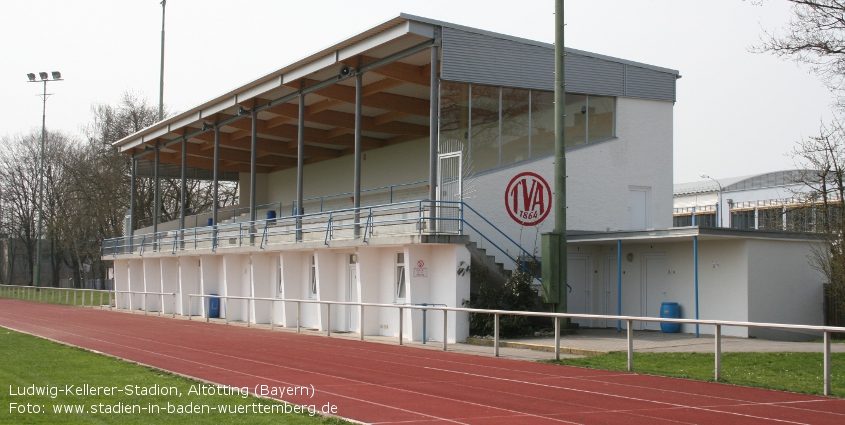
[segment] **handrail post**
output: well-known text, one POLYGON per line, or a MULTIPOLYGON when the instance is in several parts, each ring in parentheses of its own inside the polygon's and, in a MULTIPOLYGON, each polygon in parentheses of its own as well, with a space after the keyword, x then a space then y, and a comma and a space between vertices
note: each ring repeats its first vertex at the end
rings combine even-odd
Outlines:
POLYGON ((719 382, 721 373, 721 325, 717 324, 715 326, 715 333, 714 337, 715 341, 715 381, 719 382))
POLYGON ((360 304, 359 309, 359 340, 362 341, 364 340, 364 306, 360 304))
POLYGON ((77 298, 76 295, 76 291, 73 291, 74 295, 73 299, 74 299, 73 307, 74 306, 78 305, 77 304, 76 299, 77 298))
POLYGON ((301 303, 302 302, 298 301, 297 302, 296 321, 297 327, 296 331, 297 333, 301 333, 300 312, 301 314, 301 303))
POLYGON ((175 314, 176 310, 177 300, 176 293, 173 293, 173 301, 172 318, 175 318, 175 314))
POLYGON ((331 332, 331 304, 327 303, 327 317, 326 332, 327 330, 326 336, 330 338, 331 332))
MULTIPOLYGON (((226 301, 226 305, 225 324, 229 325, 229 317, 228 317, 230 312, 228 310, 228 297, 221 297, 221 299, 226 301)), ((221 314, 222 314, 223 307, 222 302, 220 306, 221 314)))
POLYGON ((399 306, 399 345, 403 345, 403 307, 399 306))
POLYGON ((190 294, 188 294, 189 299, 188 312, 188 320, 191 321, 192 321, 192 304, 193 296, 190 294))
POLYGON ((447 320, 448 310, 443 309, 443 351, 447 351, 448 333, 448 327, 447 320))
POLYGON ((245 299, 247 306, 247 327, 251 327, 251 306, 252 304, 250 299, 245 299))
MULTIPOLYGON (((275 322, 275 299, 274 299, 270 301, 271 303, 271 319, 270 330, 274 330, 275 322)), ((281 205, 279 208, 280 214, 281 212, 281 205)))
MULTIPOLYGON (((209 297, 203 297, 203 309, 205 314, 206 322, 210 322, 210 310, 211 298, 209 297), (205 306, 207 302, 208 307, 206 308, 205 306)), ((218 310, 219 312, 220 305, 218 305, 218 310)), ((218 302, 219 304, 219 300, 218 298, 218 302)))
POLYGON ((163 308, 163 301, 164 295, 165 294, 161 293, 159 295, 160 300, 159 301, 160 303, 158 307, 157 316, 159 316, 160 318, 163 308))
POLYGON ((554 346, 555 356, 555 360, 558 361, 560 360, 560 317, 556 315, 554 319, 555 335, 555 341, 554 346))
POLYGON ((830 332, 825 329, 823 340, 823 357, 824 390, 823 392, 825 396, 829 396, 831 391, 831 349, 830 332))
POLYGON ((627 368, 628 372, 633 372, 633 320, 629 319, 627 321, 627 368))
POLYGON ((148 307, 147 302, 148 298, 148 294, 149 293, 145 292, 143 294, 144 299, 142 300, 144 301, 143 303, 144 315, 146 316, 148 313, 148 307))
MULTIPOLYGON (((499 325, 500 321, 498 313, 494 313, 494 356, 499 358, 499 325)), ((445 340, 445 334, 444 337, 445 340)))

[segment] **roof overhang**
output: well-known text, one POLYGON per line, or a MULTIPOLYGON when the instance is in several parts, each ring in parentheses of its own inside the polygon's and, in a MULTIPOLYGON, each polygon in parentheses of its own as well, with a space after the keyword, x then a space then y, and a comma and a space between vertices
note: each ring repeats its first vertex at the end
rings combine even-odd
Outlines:
POLYGON ((762 230, 700 227, 695 226, 671 228, 629 231, 595 232, 567 231, 567 240, 568 244, 599 245, 615 244, 620 240, 623 244, 638 243, 672 243, 692 241, 695 236, 700 241, 751 240, 785 241, 818 243, 826 240, 825 235, 814 233, 808 233, 762 230))

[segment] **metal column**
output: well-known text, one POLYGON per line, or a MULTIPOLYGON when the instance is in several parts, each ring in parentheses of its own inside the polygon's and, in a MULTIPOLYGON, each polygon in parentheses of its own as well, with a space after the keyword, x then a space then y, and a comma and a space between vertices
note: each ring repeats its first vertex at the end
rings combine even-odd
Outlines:
POLYGON ((155 148, 154 163, 154 200, 153 223, 153 234, 155 235, 157 232, 158 223, 160 206, 160 181, 159 177, 160 151, 157 145, 155 148))
MULTIPOLYGON (((430 209, 429 213, 431 218, 430 223, 429 232, 437 232, 436 211, 437 187, 437 161, 438 145, 437 141, 438 135, 438 112, 439 102, 438 98, 439 88, 438 84, 439 56, 439 45, 436 43, 431 46, 431 64, 430 87, 430 150, 429 191, 430 209)), ((438 31, 435 36, 437 39, 440 36, 438 31)))
MULTIPOLYGON (((693 236, 693 244, 694 278, 695 306, 695 319, 698 320, 699 318, 699 282, 698 259, 698 247, 697 236, 693 236)), ((699 332, 699 324, 696 324, 696 338, 700 337, 699 332)))
MULTIPOLYGON (((617 239, 617 315, 622 317, 622 241, 617 239)), ((617 331, 620 332, 621 330, 621 320, 617 320, 617 331)))
POLYGON ((186 191, 186 179, 187 157, 187 138, 183 138, 182 143, 181 166, 180 198, 180 206, 179 229, 181 232, 185 227, 186 203, 187 200, 186 191))
POLYGON ((252 118, 250 163, 251 167, 250 176, 250 221, 256 221, 256 192, 257 158, 257 114, 253 109, 251 112, 252 118))
POLYGON ((304 212, 303 204, 303 176, 304 160, 303 156, 304 142, 304 126, 305 104, 305 94, 300 91, 299 98, 298 129, 297 144, 297 176, 296 209, 295 213, 296 217, 296 241, 302 241, 302 234, 301 225, 302 221, 301 216, 304 212))
POLYGON ((132 161, 131 168, 130 193, 130 208, 129 213, 130 217, 128 226, 129 226, 128 232, 123 232, 129 236, 129 253, 133 252, 134 233, 135 217, 135 197, 136 187, 137 165, 137 159, 133 156, 131 160, 132 161))
POLYGON ((219 144, 220 130, 219 126, 215 125, 214 130, 214 141, 213 154, 214 158, 213 169, 213 196, 212 219, 212 224, 216 227, 218 220, 219 192, 219 144))
POLYGON ((362 73, 356 72, 355 118, 354 141, 354 174, 353 195, 354 221, 354 238, 360 238, 360 212, 361 180, 362 130, 361 126, 362 108, 362 73))

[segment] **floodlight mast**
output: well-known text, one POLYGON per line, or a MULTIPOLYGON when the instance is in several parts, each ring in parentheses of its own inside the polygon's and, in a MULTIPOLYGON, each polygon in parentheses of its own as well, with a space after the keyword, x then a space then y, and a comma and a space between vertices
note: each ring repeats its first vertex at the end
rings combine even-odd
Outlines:
POLYGON ((39 157, 38 186, 38 192, 37 209, 38 215, 36 233, 36 256, 33 268, 33 286, 40 286, 41 278, 41 263, 42 251, 41 242, 43 215, 43 191, 44 169, 44 158, 46 139, 46 101, 48 96, 46 89, 48 81, 62 81, 61 73, 57 71, 52 71, 53 80, 49 80, 47 72, 39 72, 40 81, 36 80, 34 73, 27 73, 28 82, 43 83, 42 104, 42 130, 39 157))

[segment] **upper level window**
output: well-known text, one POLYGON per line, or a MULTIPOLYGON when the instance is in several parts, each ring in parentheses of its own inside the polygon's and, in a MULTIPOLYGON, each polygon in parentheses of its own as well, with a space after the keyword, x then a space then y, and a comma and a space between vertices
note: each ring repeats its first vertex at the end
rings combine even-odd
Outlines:
MULTIPOLYGON (((442 82, 440 101, 440 141, 457 140, 462 143, 471 165, 470 173, 480 172, 552 153, 554 149, 554 92, 450 82, 442 82)), ((566 93, 565 130, 567 148, 615 137, 616 97, 566 93)))

